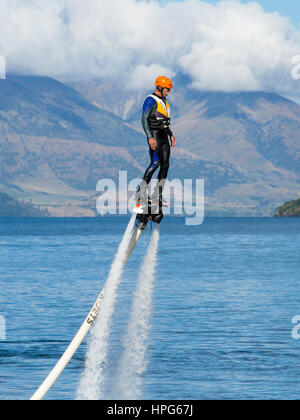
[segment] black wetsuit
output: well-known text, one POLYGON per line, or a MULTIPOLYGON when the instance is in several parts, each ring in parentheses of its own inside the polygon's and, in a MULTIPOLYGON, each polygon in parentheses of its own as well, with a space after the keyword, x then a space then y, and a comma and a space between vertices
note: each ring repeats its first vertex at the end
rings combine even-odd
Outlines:
POLYGON ((166 180, 169 168, 170 150, 170 142, 169 138, 173 135, 170 128, 170 119, 168 116, 168 105, 165 99, 154 94, 146 98, 143 106, 142 123, 145 133, 146 133, 148 142, 150 138, 154 138, 157 142, 157 148, 155 151, 149 146, 149 150, 151 162, 144 175, 143 179, 148 184, 149 184, 155 171, 160 167, 158 178, 159 181, 166 180), (152 97, 158 97, 158 101, 152 97), (161 106, 162 100, 165 106, 161 106))

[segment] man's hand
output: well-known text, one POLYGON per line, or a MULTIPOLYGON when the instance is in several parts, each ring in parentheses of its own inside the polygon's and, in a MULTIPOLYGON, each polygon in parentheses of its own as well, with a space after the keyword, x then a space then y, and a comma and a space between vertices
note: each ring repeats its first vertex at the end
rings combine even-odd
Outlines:
POLYGON ((173 149, 175 147, 177 143, 175 138, 173 135, 171 138, 172 146, 173 149))
POLYGON ((155 138, 150 138, 148 141, 151 148, 151 149, 155 151, 157 148, 157 142, 155 138))

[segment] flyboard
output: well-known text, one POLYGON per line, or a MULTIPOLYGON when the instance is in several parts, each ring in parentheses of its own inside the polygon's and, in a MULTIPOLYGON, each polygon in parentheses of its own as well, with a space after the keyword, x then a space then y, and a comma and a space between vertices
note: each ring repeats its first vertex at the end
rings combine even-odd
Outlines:
MULTIPOLYGON (((55 366, 41 385, 29 400, 42 400, 54 384, 70 361, 76 352, 90 330, 98 314, 100 306, 104 296, 105 285, 101 292, 88 315, 80 328, 68 347, 55 366)), ((159 209, 154 210, 149 204, 148 211, 144 214, 137 214, 136 219, 135 227, 132 232, 128 247, 126 253, 126 257, 124 263, 124 268, 136 246, 149 221, 150 220, 156 223, 160 224, 164 216, 163 215, 161 209, 161 204, 160 202, 159 209)))

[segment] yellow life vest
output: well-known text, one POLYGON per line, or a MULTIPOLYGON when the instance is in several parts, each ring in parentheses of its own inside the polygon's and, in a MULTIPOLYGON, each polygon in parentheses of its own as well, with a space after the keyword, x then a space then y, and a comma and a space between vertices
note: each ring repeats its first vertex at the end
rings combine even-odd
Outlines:
POLYGON ((157 96, 155 95, 149 95, 149 97, 153 98, 156 102, 157 103, 157 107, 156 116, 157 120, 162 120, 166 118, 170 118, 170 113, 171 115, 169 103, 167 101, 165 102, 157 96))

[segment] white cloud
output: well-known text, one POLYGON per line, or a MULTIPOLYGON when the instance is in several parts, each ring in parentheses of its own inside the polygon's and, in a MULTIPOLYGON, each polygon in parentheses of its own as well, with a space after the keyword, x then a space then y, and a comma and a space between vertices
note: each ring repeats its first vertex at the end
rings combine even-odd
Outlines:
POLYGON ((203 89, 222 90, 252 90, 265 89, 292 94, 300 91, 300 85, 291 76, 291 58, 300 53, 300 33, 292 25, 288 19, 276 13, 266 13, 258 3, 243 4, 238 1, 225 1, 213 5, 197 0, 186 0, 182 2, 170 2, 163 6, 158 1, 118 0, 26 0, 1 0, 0 29, 0 54, 5 55, 8 71, 47 75, 60 78, 78 79, 101 78, 121 79, 125 84, 139 87, 161 72, 169 76, 182 72, 191 76, 195 87, 203 89))
POLYGON ((149 66, 139 65, 134 69, 130 78, 127 83, 127 88, 139 89, 146 88, 152 88, 154 80, 156 79, 158 75, 164 75, 170 78, 174 78, 175 74, 172 69, 165 68, 158 64, 153 64, 149 66))

